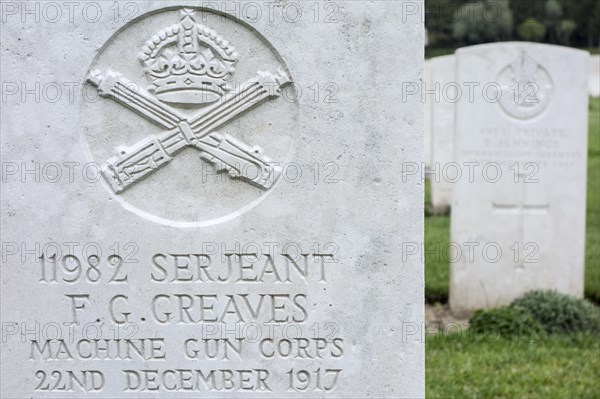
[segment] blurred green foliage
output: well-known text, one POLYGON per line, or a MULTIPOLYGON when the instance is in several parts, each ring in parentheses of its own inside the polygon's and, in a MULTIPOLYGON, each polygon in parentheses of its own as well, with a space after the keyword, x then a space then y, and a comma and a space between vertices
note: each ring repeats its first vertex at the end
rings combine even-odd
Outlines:
POLYGON ((537 42, 541 41, 546 35, 546 27, 542 23, 538 21, 534 18, 528 18, 522 23, 517 27, 518 36, 522 39, 526 41, 537 42))
POLYGON ((466 45, 519 39, 597 49, 600 44, 600 1, 594 0, 425 0, 425 21, 429 37, 429 46, 454 48, 466 45))

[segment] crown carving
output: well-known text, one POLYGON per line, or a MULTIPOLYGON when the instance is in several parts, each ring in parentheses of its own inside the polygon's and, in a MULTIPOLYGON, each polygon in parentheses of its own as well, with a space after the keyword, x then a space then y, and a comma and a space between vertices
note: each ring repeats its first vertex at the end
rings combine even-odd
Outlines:
POLYGON ((145 43, 139 56, 148 77, 153 84, 150 90, 163 102, 175 104, 202 104, 214 102, 231 89, 226 82, 235 71, 234 65, 238 61, 239 57, 233 46, 213 30, 195 22, 195 10, 182 9, 179 22, 160 31, 145 43))
POLYGON ((536 72, 539 66, 539 65, 535 60, 531 58, 523 51, 517 59, 511 64, 512 70, 514 74, 514 79, 517 81, 530 83, 535 81, 536 76, 536 72))

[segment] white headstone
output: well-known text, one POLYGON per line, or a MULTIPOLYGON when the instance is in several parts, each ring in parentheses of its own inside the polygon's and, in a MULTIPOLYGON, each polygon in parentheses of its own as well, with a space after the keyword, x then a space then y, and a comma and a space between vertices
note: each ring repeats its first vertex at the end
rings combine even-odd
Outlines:
POLYGON ((398 254, 403 244, 423 241, 422 185, 417 174, 402 180, 402 165, 423 163, 423 106, 419 98, 398 102, 400 82, 418 82, 423 73, 423 26, 420 16, 406 17, 407 3, 353 1, 318 3, 206 2, 212 8, 191 8, 199 2, 89 2, 62 8, 62 3, 2 3, 2 175, 2 261, 1 270, 2 328, 1 397, 79 398, 300 397, 424 397, 423 268, 419 255, 405 259, 398 254))
POLYGON ((588 101, 586 72, 589 56, 587 52, 564 47, 527 43, 499 43, 465 48, 457 50, 457 75, 459 84, 463 87, 463 97, 457 105, 455 150, 456 160, 463 168, 463 177, 453 188, 451 222, 451 242, 462 251, 452 256, 450 293, 450 303, 455 312, 506 305, 529 290, 550 289, 579 297, 583 296, 584 264, 588 101), (473 97, 469 98, 468 87, 472 87, 473 97))
MULTIPOLYGON (((430 165, 432 161, 432 139, 433 131, 432 133, 433 125, 432 127, 433 119, 433 100, 432 96, 422 95, 421 98, 425 104, 424 119, 424 156, 426 165, 430 165)), ((421 89, 427 89, 433 86, 431 60, 425 60, 424 69, 424 81, 421 89)))
POLYGON ((460 89, 456 84, 455 63, 457 58, 453 55, 431 58, 432 79, 437 96, 432 105, 432 162, 431 166, 432 172, 430 176, 432 204, 435 207, 443 207, 450 206, 451 200, 452 184, 460 177, 460 171, 455 162, 453 152, 454 128, 454 116, 456 103, 459 99, 460 89))
POLYGON ((589 78, 588 82, 589 86, 589 92, 590 96, 596 97, 600 97, 600 55, 590 55, 589 78))

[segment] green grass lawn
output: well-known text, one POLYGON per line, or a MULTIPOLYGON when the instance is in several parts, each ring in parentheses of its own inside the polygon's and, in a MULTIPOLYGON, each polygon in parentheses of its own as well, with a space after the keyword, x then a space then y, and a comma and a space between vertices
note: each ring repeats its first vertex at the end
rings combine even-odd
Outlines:
POLYGON ((546 399, 579 398, 600 398, 600 341, 597 336, 559 337, 551 337, 538 342, 527 342, 526 338, 497 340, 492 337, 479 337, 464 333, 451 335, 439 335, 428 337, 426 341, 426 398, 542 398, 546 399))
MULTIPOLYGON (((600 98, 593 98, 590 103, 588 156, 587 205, 586 258, 585 283, 585 296, 591 300, 600 304, 600 98)), ((441 256, 425 256, 425 294, 427 303, 447 302, 449 286, 449 263, 441 256)), ((448 216, 427 216, 425 220, 425 249, 445 248, 450 241, 450 221, 448 216)), ((428 198, 428 182, 426 182, 426 198, 428 198)))
MULTIPOLYGON (((448 302, 450 270, 448 260, 440 256, 426 256, 425 261, 425 297, 427 303, 435 303, 437 302, 444 303, 448 302)), ((425 246, 427 249, 434 248, 447 248, 450 238, 450 216, 432 216, 425 218, 425 246)), ((440 250, 435 252, 439 254, 440 250)))
POLYGON ((585 296, 600 305, 600 98, 594 98, 590 103, 589 135, 588 150, 587 211, 586 252, 585 296))

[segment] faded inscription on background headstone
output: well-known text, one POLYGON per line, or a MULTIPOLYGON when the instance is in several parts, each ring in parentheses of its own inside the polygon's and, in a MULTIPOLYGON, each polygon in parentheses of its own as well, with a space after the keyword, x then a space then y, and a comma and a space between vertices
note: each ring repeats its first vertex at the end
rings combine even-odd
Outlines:
POLYGON ((527 291, 538 289, 553 289, 579 297, 583 295, 584 263, 588 102, 586 73, 589 56, 587 52, 556 46, 525 43, 500 43, 463 48, 457 51, 458 83, 463 87, 474 87, 472 99, 465 93, 457 107, 455 148, 456 162, 463 167, 463 177, 452 187, 451 240, 460 250, 453 258, 451 269, 450 304, 455 311, 493 307, 507 304, 527 291))

